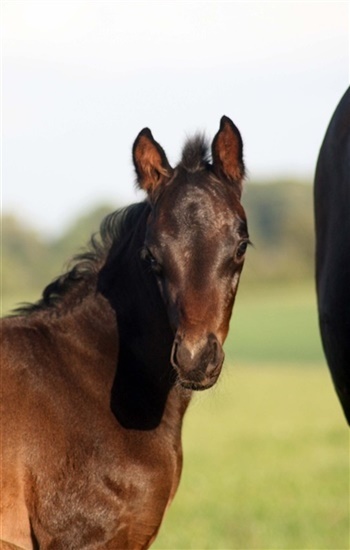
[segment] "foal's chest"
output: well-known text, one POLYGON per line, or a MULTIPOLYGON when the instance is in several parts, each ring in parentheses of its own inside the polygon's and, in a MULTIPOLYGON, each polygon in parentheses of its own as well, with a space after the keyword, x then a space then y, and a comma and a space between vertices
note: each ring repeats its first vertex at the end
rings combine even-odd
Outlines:
POLYGON ((43 472, 37 476, 37 489, 31 512, 33 528, 40 547, 44 550, 64 548, 98 550, 139 549, 148 548, 159 529, 165 510, 173 497, 179 482, 182 464, 181 445, 179 440, 158 438, 156 433, 132 433, 119 434, 118 444, 112 444, 110 439, 89 454, 86 443, 76 440, 76 444, 62 461, 58 460, 55 475, 46 480, 43 472), (81 453, 84 448, 86 457, 83 463, 81 453))

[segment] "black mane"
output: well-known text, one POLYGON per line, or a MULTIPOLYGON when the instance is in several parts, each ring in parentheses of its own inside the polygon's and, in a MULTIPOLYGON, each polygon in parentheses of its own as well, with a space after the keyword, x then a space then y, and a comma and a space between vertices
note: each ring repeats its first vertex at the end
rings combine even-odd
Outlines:
POLYGON ((13 311, 13 315, 25 315, 45 309, 54 307, 59 303, 63 296, 80 282, 84 282, 95 281, 98 273, 102 267, 113 245, 117 242, 121 244, 127 239, 135 226, 142 212, 149 207, 147 202, 141 202, 117 210, 104 218, 101 224, 99 232, 92 235, 86 251, 73 257, 70 263, 69 270, 54 280, 43 290, 41 299, 34 303, 25 303, 21 305, 13 311))

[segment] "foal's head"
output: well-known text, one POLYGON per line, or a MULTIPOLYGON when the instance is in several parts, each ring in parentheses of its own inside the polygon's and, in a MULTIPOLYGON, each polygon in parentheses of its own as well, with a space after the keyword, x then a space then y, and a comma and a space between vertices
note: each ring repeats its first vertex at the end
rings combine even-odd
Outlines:
POLYGON ((229 118, 222 117, 219 131, 212 142, 212 163, 208 163, 206 147, 203 139, 198 137, 188 142, 184 149, 181 163, 174 170, 170 165, 163 150, 147 128, 140 132, 134 144, 133 155, 139 186, 147 192, 151 207, 142 254, 156 278, 174 335, 171 357, 171 361, 178 374, 179 381, 184 387, 197 390, 209 388, 215 383, 220 373, 224 357, 222 346, 228 331, 230 318, 247 247, 249 241, 245 213, 240 201, 244 171, 241 136, 238 130, 229 118))

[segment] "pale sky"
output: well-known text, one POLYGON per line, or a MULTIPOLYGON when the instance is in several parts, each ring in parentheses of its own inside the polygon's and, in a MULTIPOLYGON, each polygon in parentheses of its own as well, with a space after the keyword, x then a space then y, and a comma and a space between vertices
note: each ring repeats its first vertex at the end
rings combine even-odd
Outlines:
POLYGON ((224 114, 233 119, 242 134, 249 178, 245 186, 258 179, 272 180, 281 175, 312 178, 318 151, 331 115, 349 83, 349 1, 328 1, 150 1, 22 0, 2 0, 2 212, 13 212, 36 227, 45 235, 59 234, 77 215, 104 202, 125 204, 141 199, 134 189, 134 174, 131 159, 131 147, 139 131, 146 126, 150 127, 156 140, 163 146, 172 165, 178 161, 185 137, 199 130, 212 139, 218 128, 220 117, 224 114))

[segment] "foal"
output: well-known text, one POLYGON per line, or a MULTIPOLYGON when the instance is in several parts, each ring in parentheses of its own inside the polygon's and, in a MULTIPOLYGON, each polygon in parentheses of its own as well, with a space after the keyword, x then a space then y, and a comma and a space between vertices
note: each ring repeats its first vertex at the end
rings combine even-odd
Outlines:
POLYGON ((205 390, 218 380, 224 357, 222 346, 226 336, 248 241, 246 217, 240 201, 244 172, 241 135, 230 119, 224 116, 212 144, 212 163, 204 140, 197 136, 185 144, 180 164, 173 170, 163 150, 147 128, 139 134, 133 146, 133 158, 139 185, 148 195, 145 201, 108 216, 103 223, 98 238, 93 239, 89 252, 77 258, 72 269, 49 285, 38 303, 26 307, 2 322, 2 475, 1 534, 3 549, 78 550, 147 549, 155 538, 165 511, 177 490, 182 466, 181 433, 182 420, 193 390, 205 390))

